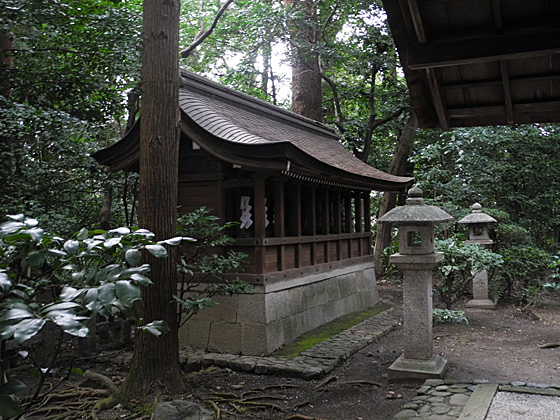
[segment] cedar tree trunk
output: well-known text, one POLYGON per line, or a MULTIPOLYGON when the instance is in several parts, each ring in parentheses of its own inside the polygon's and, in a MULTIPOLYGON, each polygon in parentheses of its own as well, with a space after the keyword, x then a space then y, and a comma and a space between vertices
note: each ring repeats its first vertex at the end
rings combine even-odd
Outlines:
MULTIPOLYGON (((157 241, 176 236, 179 136, 180 115, 178 102, 179 82, 179 0, 143 0, 142 106, 140 160, 139 209, 139 225, 155 233, 157 241)), ((142 330, 136 337, 133 357, 129 373, 120 393, 125 396, 144 396, 158 391, 177 392, 184 388, 178 355, 177 310, 171 296, 176 293, 177 269, 177 257, 173 249, 168 249, 169 258, 157 259, 146 253, 145 258, 151 266, 150 277, 153 284, 144 288, 142 298, 142 312, 143 324, 158 320, 166 320, 171 331, 158 337, 142 330)))
POLYGON ((317 42, 317 18, 316 3, 312 0, 285 0, 288 6, 303 11, 305 22, 294 20, 290 22, 290 35, 293 53, 292 66, 292 98, 291 111, 317 121, 322 121, 322 104, 321 79, 319 64, 319 57, 316 52, 312 51, 317 42))
MULTIPOLYGON (((8 30, 0 29, 0 95, 8 99, 11 95, 11 90, 9 73, 13 66, 13 58, 11 49, 13 44, 12 34, 8 30)), ((10 193, 9 181, 11 176, 12 168, 11 152, 12 142, 9 137, 0 135, 0 204, 4 204, 4 202, 10 193)), ((0 384, 2 382, 0 377, 0 384)))
MULTIPOLYGON (((414 112, 408 119, 398 141, 395 153, 389 171, 392 175, 406 176, 407 161, 411 152, 416 130, 418 127, 418 121, 414 112)), ((379 224, 378 222, 374 250, 375 271, 377 276, 382 276, 385 271, 381 257, 384 249, 390 245, 391 239, 391 231, 392 227, 388 224, 379 224)), ((390 210, 395 207, 397 195, 395 192, 384 192, 378 214, 378 218, 382 216, 390 210)))

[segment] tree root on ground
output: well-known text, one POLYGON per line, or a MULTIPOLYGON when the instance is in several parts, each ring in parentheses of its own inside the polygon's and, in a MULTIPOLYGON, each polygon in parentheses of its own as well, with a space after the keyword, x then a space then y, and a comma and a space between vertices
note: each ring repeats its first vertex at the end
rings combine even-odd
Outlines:
POLYGON ((338 377, 334 376, 329 376, 316 386, 312 389, 315 391, 320 391, 318 390, 324 391, 328 389, 327 385, 332 382, 336 382, 338 384, 342 385, 363 386, 368 385, 373 386, 382 387, 382 384, 378 382, 367 380, 338 381, 338 377))
POLYGON ((47 395, 38 405, 36 409, 32 409, 26 412, 26 416, 39 416, 43 419, 48 420, 58 420, 85 419, 90 418, 89 412, 96 403, 100 397, 104 397, 108 394, 107 390, 90 388, 74 387, 69 389, 47 395))
POLYGON ((262 393, 268 390, 275 389, 296 388, 298 385, 288 384, 274 384, 266 386, 252 389, 239 394, 226 392, 214 393, 204 401, 212 406, 218 419, 221 413, 218 404, 226 404, 233 408, 236 412, 241 413, 245 412, 248 409, 268 409, 281 412, 285 412, 285 409, 274 403, 263 401, 264 400, 284 400, 280 397, 262 393))
MULTIPOLYGON (((69 384, 68 388, 57 392, 52 392, 47 394, 39 401, 33 401, 32 404, 37 408, 26 410, 26 416, 33 417, 39 417, 43 420, 85 420, 89 419, 94 420, 99 420, 98 415, 101 410, 112 408, 121 402, 115 395, 118 388, 111 379, 104 375, 91 371, 86 371, 83 376, 104 385, 107 389, 101 389, 69 384)), ((135 413, 125 414, 119 418, 123 420, 141 419, 148 417, 135 413)))

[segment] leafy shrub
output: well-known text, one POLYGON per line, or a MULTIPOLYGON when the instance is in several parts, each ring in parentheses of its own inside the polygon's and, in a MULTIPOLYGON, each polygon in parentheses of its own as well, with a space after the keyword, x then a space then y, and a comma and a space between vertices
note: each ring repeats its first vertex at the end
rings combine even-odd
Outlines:
POLYGON ((475 275, 482 270, 488 270, 490 278, 494 269, 500 266, 502 262, 501 256, 483 247, 476 243, 471 243, 459 242, 452 238, 444 240, 435 239, 435 250, 444 253, 444 260, 438 265, 437 272, 437 280, 434 284, 434 290, 448 310, 452 304, 462 297, 469 294, 472 289, 472 281, 475 275))
POLYGON ((455 324, 470 325, 464 311, 456 310, 444 309, 435 308, 433 311, 433 324, 451 323, 455 324))
POLYGON ((517 300, 520 305, 536 304, 538 300, 539 292, 542 288, 542 285, 548 282, 553 273, 553 257, 546 251, 537 247, 529 245, 516 245, 499 250, 504 260, 499 275, 503 290, 511 297, 517 300))
POLYGON ((521 226, 511 223, 506 224, 502 224, 498 225, 497 230, 498 241, 499 241, 501 247, 506 247, 522 245, 529 244, 532 240, 530 234, 527 230, 521 226))
MULTIPOLYGON (((84 322, 92 316, 101 316, 108 319, 119 317, 134 317, 135 302, 140 299, 140 287, 152 283, 147 276, 150 268, 147 264, 141 264, 141 250, 145 250, 159 258, 166 257, 167 252, 163 244, 180 242, 182 238, 176 238, 158 243, 153 243, 153 234, 145 229, 120 228, 107 231, 83 229, 67 239, 42 231, 36 219, 26 218, 22 214, 8 217, 12 220, 0 224, 0 416, 8 418, 20 410, 11 392, 20 385, 12 379, 4 381, 7 365, 6 341, 13 340, 20 346, 39 333, 47 323, 51 323, 60 329, 58 348, 62 346, 62 341, 66 336, 87 337, 88 329, 84 322)), ((41 375, 32 400, 37 399, 43 382, 54 365, 58 352, 54 352, 53 359, 45 369, 36 362, 33 355, 29 356, 41 375)), ((158 335, 168 328, 160 321, 138 327, 158 335)))
POLYGON ((233 244, 234 240, 226 234, 227 230, 233 227, 234 223, 221 224, 218 217, 211 215, 207 208, 203 207, 195 211, 178 217, 178 234, 191 236, 194 240, 180 248, 180 261, 179 266, 180 280, 179 291, 175 298, 179 306, 178 323, 180 327, 202 309, 212 306, 218 303, 212 299, 216 296, 233 295, 252 291, 253 287, 233 274, 240 272, 247 256, 246 254, 229 250, 225 252, 223 247, 233 244))

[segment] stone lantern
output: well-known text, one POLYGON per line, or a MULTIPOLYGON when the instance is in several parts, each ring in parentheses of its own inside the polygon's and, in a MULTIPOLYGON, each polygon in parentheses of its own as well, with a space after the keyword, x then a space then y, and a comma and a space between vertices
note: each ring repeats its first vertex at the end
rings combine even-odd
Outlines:
POLYGON ((422 196, 422 190, 414 186, 408 193, 406 205, 395 208, 387 213, 378 220, 379 223, 390 223, 399 227, 399 252, 391 256, 390 260, 403 273, 404 337, 403 341, 404 353, 389 367, 388 380, 395 381, 413 379, 422 380, 430 378, 441 378, 446 371, 447 361, 437 354, 433 354, 432 325, 433 310, 432 301, 432 271, 443 258, 443 253, 434 251, 434 225, 452 220, 454 218, 438 207, 426 205, 422 196))
MULTIPOLYGON (((497 223, 495 219, 481 211, 482 206, 478 203, 472 205, 473 212, 461 219, 458 223, 464 224, 468 225, 469 239, 465 242, 470 243, 477 243, 488 248, 493 244, 493 240, 489 237, 489 225, 497 223)), ((473 278, 473 299, 467 303, 467 307, 483 309, 496 309, 496 303, 489 298, 488 277, 488 273, 485 269, 476 273, 473 278)))

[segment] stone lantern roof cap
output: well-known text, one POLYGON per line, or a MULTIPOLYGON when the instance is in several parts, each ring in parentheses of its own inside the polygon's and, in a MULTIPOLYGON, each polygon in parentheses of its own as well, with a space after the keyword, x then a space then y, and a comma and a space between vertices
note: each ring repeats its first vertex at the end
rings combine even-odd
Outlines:
POLYGON ((496 219, 492 217, 481 211, 482 206, 478 203, 474 203, 472 206, 472 212, 457 222, 463 224, 486 224, 497 223, 496 219))
POLYGON ((406 205, 397 207, 388 212, 377 220, 380 223, 390 223, 396 225, 420 225, 437 224, 452 221, 453 217, 443 210, 438 207, 430 205, 426 205, 422 196, 422 190, 415 186, 409 190, 406 205))

